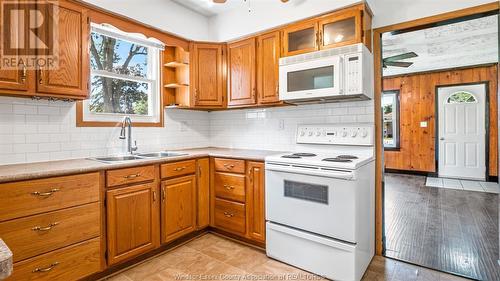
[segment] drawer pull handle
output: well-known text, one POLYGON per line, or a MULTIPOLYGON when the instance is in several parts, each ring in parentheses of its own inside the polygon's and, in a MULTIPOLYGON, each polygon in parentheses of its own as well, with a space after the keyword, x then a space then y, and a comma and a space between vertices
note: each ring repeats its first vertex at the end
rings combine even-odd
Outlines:
POLYGON ((224 185, 224 187, 228 190, 232 190, 236 188, 233 186, 228 185, 224 185))
POLYGON ((123 177, 126 179, 134 179, 141 176, 140 175, 139 173, 137 174, 133 174, 125 176, 123 177))
POLYGON ((37 196, 44 197, 48 197, 52 195, 53 195, 53 193, 60 191, 60 189, 54 188, 47 192, 32 192, 32 195, 37 196))
POLYGON ((235 215, 233 213, 225 212, 224 211, 224 215, 229 218, 233 217, 235 215))
POLYGON ((235 165, 231 164, 226 164, 228 163, 224 164, 224 167, 228 169, 231 169, 235 167, 235 165))
POLYGON ((181 171, 187 168, 185 167, 178 167, 173 170, 175 171, 181 171))
POLYGON ((59 222, 53 222, 55 223, 50 223, 48 226, 44 227, 37 226, 32 228, 33 231, 42 231, 42 232, 51 230, 51 229, 59 224, 59 222))
POLYGON ((33 273, 42 272, 40 273, 47 272, 48 272, 55 268, 59 263, 60 262, 55 262, 53 263, 49 266, 45 268, 37 268, 32 271, 33 273))

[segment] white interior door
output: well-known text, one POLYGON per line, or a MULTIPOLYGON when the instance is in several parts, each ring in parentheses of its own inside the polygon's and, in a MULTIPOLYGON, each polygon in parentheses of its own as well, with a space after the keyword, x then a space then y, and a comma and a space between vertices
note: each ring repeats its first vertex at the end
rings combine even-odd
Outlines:
POLYGON ((446 177, 485 180, 486 170, 486 152, 485 148, 486 134, 485 116, 486 104, 486 84, 477 84, 475 85, 468 85, 438 88, 438 116, 439 122, 438 126, 439 152, 439 177, 446 177))

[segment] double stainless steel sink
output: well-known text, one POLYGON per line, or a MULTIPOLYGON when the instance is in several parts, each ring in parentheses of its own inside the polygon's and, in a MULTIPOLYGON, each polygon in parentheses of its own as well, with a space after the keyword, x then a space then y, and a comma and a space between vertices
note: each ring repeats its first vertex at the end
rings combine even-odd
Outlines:
POLYGON ((88 159, 107 163, 122 162, 140 160, 165 158, 182 156, 184 155, 188 155, 187 153, 163 151, 163 152, 142 153, 134 154, 136 155, 117 156, 101 157, 90 158, 88 159))

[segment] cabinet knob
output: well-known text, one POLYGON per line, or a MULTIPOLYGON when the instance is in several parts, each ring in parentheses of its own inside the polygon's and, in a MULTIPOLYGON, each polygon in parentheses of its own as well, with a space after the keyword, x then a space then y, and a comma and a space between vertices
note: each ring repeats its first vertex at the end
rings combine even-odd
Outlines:
POLYGON ((35 196, 46 197, 52 196, 55 193, 59 191, 60 191, 60 189, 54 188, 47 192, 32 192, 31 194, 35 196))

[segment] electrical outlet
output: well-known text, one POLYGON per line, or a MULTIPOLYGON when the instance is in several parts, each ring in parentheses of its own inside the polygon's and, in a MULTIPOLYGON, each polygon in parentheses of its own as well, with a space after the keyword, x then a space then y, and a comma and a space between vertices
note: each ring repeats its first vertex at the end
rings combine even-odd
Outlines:
POLYGON ((284 130, 285 128, 285 121, 282 119, 280 119, 279 122, 279 130, 284 130))

